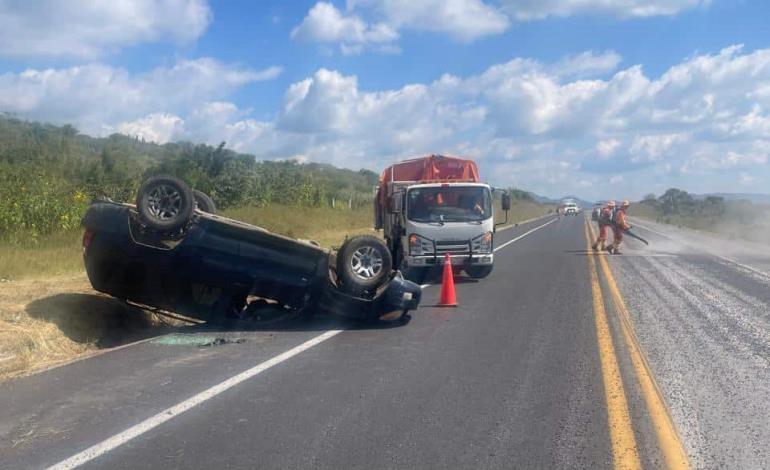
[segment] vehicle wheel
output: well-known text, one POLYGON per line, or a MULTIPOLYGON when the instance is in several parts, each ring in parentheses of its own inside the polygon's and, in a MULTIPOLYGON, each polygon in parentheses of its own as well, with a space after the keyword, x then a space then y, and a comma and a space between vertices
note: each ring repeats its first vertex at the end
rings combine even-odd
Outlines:
POLYGON ((384 242, 378 238, 370 235, 352 237, 344 243, 337 256, 337 274, 345 291, 354 295, 359 295, 373 292, 387 280, 392 270, 392 257, 384 242))
POLYGON ((165 232, 176 230, 187 224, 193 214, 194 206, 194 200, 193 193, 187 185, 178 179, 168 176, 157 176, 147 179, 141 186, 138 193, 136 203, 141 222, 145 225, 158 231, 165 232))
POLYGON ((487 277, 491 273, 493 269, 493 265, 480 265, 478 266, 469 266, 465 268, 466 273, 472 278, 477 279, 481 279, 487 277))
POLYGON ((197 190, 193 190, 193 197, 197 207, 200 210, 207 213, 214 214, 218 211, 214 202, 208 195, 201 191, 197 190))

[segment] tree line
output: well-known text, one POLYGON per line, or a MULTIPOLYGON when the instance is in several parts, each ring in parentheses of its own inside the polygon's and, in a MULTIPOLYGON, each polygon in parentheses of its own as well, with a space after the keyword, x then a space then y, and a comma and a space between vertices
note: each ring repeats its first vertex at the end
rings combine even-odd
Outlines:
POLYGON ((766 218, 770 210, 767 206, 755 204, 747 200, 726 201, 723 197, 710 195, 703 197, 697 197, 683 190, 675 188, 670 188, 657 198, 655 194, 647 194, 640 203, 653 211, 658 218, 667 223, 676 223, 697 228, 708 228, 713 225, 731 223, 741 225, 748 225, 754 223, 758 218, 766 218))

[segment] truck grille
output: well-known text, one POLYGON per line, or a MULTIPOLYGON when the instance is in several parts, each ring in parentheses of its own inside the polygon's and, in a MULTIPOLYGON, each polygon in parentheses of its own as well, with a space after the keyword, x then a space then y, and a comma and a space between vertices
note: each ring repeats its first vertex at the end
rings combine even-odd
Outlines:
POLYGON ((466 254, 470 253, 470 246, 468 241, 436 241, 436 253, 440 255, 448 254, 466 254))

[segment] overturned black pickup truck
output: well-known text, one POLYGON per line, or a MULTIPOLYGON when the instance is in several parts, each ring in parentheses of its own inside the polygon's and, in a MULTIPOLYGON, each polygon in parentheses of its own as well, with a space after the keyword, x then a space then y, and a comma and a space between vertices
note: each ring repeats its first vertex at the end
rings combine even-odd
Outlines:
POLYGON ((249 224, 216 215, 213 201, 202 192, 192 190, 183 182, 170 176, 156 176, 145 181, 138 192, 136 204, 118 203, 108 199, 93 201, 83 220, 85 231, 83 239, 84 260, 89 280, 95 289, 118 298, 211 321, 237 318, 254 306, 268 303, 305 317, 320 312, 364 320, 405 320, 408 311, 418 307, 422 289, 392 269, 392 260, 385 244, 376 237, 365 235, 348 238, 337 252, 323 249, 314 242, 292 239, 249 224))

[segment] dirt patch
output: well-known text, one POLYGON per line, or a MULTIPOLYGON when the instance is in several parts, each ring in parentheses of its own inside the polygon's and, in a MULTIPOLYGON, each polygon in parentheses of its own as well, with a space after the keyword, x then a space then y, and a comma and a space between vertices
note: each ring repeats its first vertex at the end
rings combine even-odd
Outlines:
POLYGON ((0 283, 0 380, 15 376, 70 360, 106 348, 114 347, 159 334, 170 328, 170 322, 157 315, 96 292, 91 288, 85 273, 38 279, 0 283))

